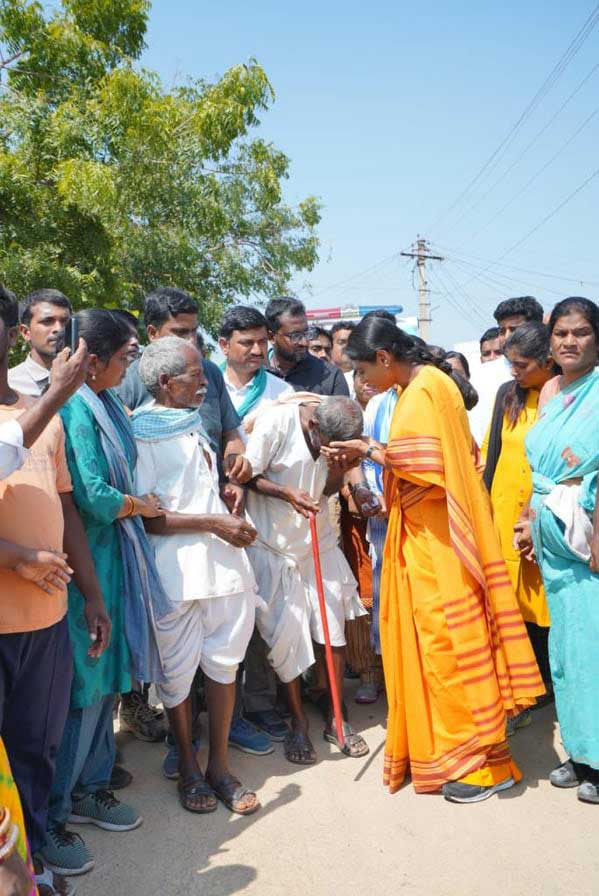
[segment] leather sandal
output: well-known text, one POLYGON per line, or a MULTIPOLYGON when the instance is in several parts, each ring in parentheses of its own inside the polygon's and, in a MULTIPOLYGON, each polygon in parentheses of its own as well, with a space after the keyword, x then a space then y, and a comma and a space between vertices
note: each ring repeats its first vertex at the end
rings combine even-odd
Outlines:
POLYGON ((254 791, 249 787, 242 785, 240 781, 230 774, 227 774, 217 781, 210 781, 210 785, 216 797, 231 811, 244 816, 252 814, 261 808, 260 804, 254 791), (239 805, 246 796, 252 796, 256 799, 254 805, 246 808, 239 808, 239 805))
POLYGON ((179 800, 183 808, 190 812, 197 814, 208 814, 214 812, 217 808, 216 794, 210 785, 206 782, 204 778, 196 775, 185 780, 179 779, 177 785, 179 800), (196 802, 198 797, 213 797, 214 803, 203 807, 199 807, 196 802))

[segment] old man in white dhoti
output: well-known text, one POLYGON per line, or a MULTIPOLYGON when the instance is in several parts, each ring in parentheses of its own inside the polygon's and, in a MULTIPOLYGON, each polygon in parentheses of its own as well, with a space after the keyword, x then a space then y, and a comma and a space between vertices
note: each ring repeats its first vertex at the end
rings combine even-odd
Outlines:
MULTIPOLYGON (((339 490, 342 472, 330 471, 319 447, 339 438, 342 431, 346 439, 362 433, 362 413, 358 404, 345 397, 322 398, 315 396, 299 402, 273 406, 258 415, 247 443, 245 455, 251 466, 253 477, 248 494, 247 513, 258 533, 258 539, 248 551, 261 594, 268 606, 257 611, 256 620, 259 630, 269 649, 269 658, 280 679, 287 684, 293 726, 284 744, 286 757, 292 762, 310 764, 316 761, 316 755, 308 734, 308 722, 302 707, 300 688, 301 676, 315 661, 315 651, 323 651, 324 638, 316 588, 308 514, 316 513, 327 614, 338 686, 342 693, 345 662, 345 622, 364 614, 351 570, 338 546, 327 512, 327 496, 339 490)), ((350 756, 364 756, 369 750, 361 736, 354 733, 345 720, 343 749, 350 756)), ((337 743, 331 707, 324 735, 330 742, 337 743)))
POLYGON ((177 337, 166 337, 150 344, 145 350, 139 366, 140 377, 155 401, 133 413, 132 424, 138 451, 136 488, 147 488, 159 496, 166 514, 147 527, 155 549, 157 565, 165 590, 177 610, 154 624, 166 680, 156 687, 166 709, 179 752, 179 797, 183 807, 198 814, 215 810, 217 796, 234 812, 246 815, 260 807, 255 793, 240 783, 229 771, 227 763, 227 744, 235 698, 235 677, 253 631, 258 598, 255 577, 243 548, 251 545, 257 533, 247 521, 231 515, 220 497, 217 464, 198 412, 207 387, 201 356, 193 345, 177 337), (190 690, 198 665, 205 675, 210 747, 205 778, 200 769, 192 746, 190 690))

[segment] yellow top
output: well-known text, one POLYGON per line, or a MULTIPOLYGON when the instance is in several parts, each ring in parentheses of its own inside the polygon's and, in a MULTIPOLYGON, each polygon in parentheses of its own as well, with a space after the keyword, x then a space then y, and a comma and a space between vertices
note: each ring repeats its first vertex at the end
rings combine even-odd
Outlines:
MULTIPOLYGON (((535 563, 522 559, 513 546, 514 526, 530 497, 532 490, 531 471, 525 454, 525 437, 536 421, 539 396, 539 390, 529 388, 525 406, 515 426, 511 429, 511 423, 504 417, 502 432, 502 445, 491 489, 491 500, 503 555, 517 596, 524 620, 545 627, 550 626, 550 619, 539 569, 535 563)), ((488 440, 488 432, 482 447, 485 454, 488 440)))

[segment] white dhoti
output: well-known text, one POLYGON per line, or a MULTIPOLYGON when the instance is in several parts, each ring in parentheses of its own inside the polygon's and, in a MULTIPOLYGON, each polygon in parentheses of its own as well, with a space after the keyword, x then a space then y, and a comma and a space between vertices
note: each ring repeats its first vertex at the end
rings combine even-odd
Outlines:
POLYGON ((156 685, 158 694, 166 708, 172 708, 180 704, 188 697, 196 670, 200 667, 206 676, 218 683, 229 684, 234 682, 239 664, 243 659, 254 628, 256 605, 263 603, 255 592, 244 592, 235 595, 180 602, 176 612, 155 623, 155 631, 167 683, 156 685))
MULTIPOLYGON (((247 550, 258 584, 259 591, 268 606, 256 610, 256 624, 269 650, 268 658, 282 682, 290 682, 307 670, 315 661, 313 642, 325 644, 312 557, 308 556, 300 560, 280 554, 261 544, 247 550)), ((328 625, 332 647, 345 647, 345 622, 366 614, 358 595, 356 581, 344 556, 336 544, 325 547, 321 546, 321 563, 328 625)))
MULTIPOLYGON (((258 533, 258 541, 247 551, 261 595, 268 607, 256 611, 256 624, 269 649, 269 659, 282 682, 290 682, 307 670, 315 661, 313 642, 325 644, 317 592, 311 545, 311 534, 308 520, 294 510, 289 503, 281 499, 258 494, 249 489, 247 501, 248 514, 258 533)), ((327 498, 324 493, 328 475, 327 463, 322 456, 314 457, 307 443, 300 416, 300 407, 296 404, 272 408, 259 414, 247 444, 246 455, 255 476, 262 474, 280 486, 296 488, 311 495, 321 506, 316 518, 327 616, 332 646, 345 647, 345 622, 366 614, 359 598, 355 579, 345 558, 337 545, 337 540, 328 518, 327 498)))

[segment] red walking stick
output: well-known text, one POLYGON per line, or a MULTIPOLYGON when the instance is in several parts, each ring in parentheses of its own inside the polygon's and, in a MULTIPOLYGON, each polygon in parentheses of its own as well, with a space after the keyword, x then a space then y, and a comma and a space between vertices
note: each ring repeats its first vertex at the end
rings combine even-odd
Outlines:
POLYGON ((309 516, 316 584, 323 630, 325 643, 325 652, 327 669, 335 719, 338 743, 341 750, 345 752, 344 746, 345 742, 343 730, 343 720, 341 702, 333 661, 333 657, 326 608, 320 560, 319 544, 316 523, 316 516, 311 512, 309 516))

